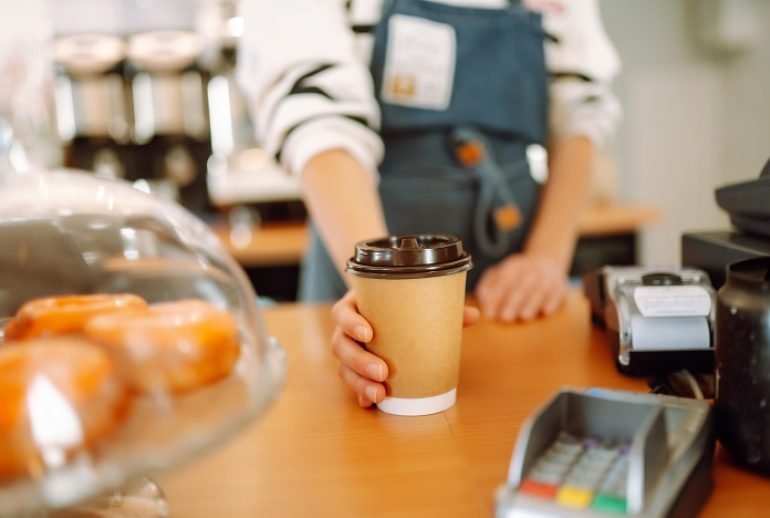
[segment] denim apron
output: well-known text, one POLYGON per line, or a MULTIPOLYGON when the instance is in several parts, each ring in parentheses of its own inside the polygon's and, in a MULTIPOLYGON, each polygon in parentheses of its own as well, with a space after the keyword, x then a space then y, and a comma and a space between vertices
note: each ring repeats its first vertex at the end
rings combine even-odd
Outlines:
MULTIPOLYGON (((388 229, 391 234, 414 233, 444 233, 459 236, 473 257, 474 267, 468 274, 468 290, 473 289, 484 270, 509 254, 521 250, 536 209, 539 187, 530 172, 526 149, 531 145, 544 145, 547 137, 547 77, 543 46, 544 35, 540 15, 527 10, 517 1, 511 1, 506 8, 492 9, 455 6, 423 0, 385 0, 381 21, 376 29, 371 69, 382 116, 381 134, 385 144, 385 156, 380 168, 380 193, 388 229), (451 95, 445 110, 419 108, 383 101, 382 94, 390 28, 394 15, 406 16, 450 26, 455 34, 455 64, 451 95), (472 151, 470 160, 462 160, 464 146, 472 151), (509 215, 500 221, 496 215, 509 215)), ((310 246, 302 264, 299 299, 308 302, 338 299, 347 289, 328 255, 317 231, 312 229, 310 246)))

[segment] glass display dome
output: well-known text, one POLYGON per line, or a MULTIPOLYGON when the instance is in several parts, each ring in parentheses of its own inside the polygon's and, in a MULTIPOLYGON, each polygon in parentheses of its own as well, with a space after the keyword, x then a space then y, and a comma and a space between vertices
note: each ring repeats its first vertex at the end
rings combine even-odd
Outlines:
POLYGON ((259 416, 279 392, 285 372, 282 347, 267 335, 252 286, 238 264, 229 255, 205 224, 180 206, 136 190, 128 184, 73 171, 59 171, 0 178, 0 460, 0 515, 18 516, 44 509, 64 508, 174 464, 219 443, 259 416))

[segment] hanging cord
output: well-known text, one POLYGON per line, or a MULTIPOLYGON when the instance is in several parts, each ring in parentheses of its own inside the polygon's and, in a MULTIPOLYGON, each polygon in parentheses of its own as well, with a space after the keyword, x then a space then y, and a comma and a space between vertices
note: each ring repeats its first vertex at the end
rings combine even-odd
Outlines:
POLYGON ((714 397, 714 378, 713 374, 694 374, 688 370, 684 369, 678 371, 667 373, 647 380, 648 386, 651 386, 651 393, 670 395, 700 399, 710 399, 714 397))
POLYGON ((703 393, 698 383, 698 382, 690 371, 686 370, 679 371, 681 375, 686 381, 690 387, 693 394, 696 399, 704 399, 703 393))
POLYGON ((508 253, 516 233, 521 233, 522 216, 514 193, 509 186, 506 176, 492 153, 492 148, 481 131, 473 127, 459 126, 452 129, 449 134, 449 144, 457 162, 463 167, 475 173, 479 181, 479 192, 473 222, 475 239, 480 250, 490 258, 501 258, 508 253))

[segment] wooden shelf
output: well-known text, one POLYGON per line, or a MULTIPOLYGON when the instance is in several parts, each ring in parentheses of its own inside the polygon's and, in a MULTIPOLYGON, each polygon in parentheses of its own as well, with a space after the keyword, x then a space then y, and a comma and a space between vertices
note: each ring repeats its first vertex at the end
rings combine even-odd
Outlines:
POLYGON ((662 216, 661 210, 647 205, 623 204, 607 204, 590 207, 584 212, 580 220, 579 232, 582 237, 590 237, 634 233, 643 227, 658 222, 662 216))
MULTIPOLYGON (((288 222, 286 223, 267 223, 253 230, 249 239, 244 239, 243 243, 237 244, 231 238, 229 228, 226 223, 213 223, 212 228, 232 255, 244 266, 259 267, 298 264, 306 248, 309 232, 305 222, 288 222)), ((654 207, 644 205, 622 204, 609 204, 591 207, 585 211, 580 220, 580 235, 586 237, 607 236, 621 234, 633 234, 645 226, 661 220, 661 212, 654 207)))
POLYGON ((256 267, 295 264, 299 263, 304 252, 309 234, 307 226, 304 222, 289 222, 285 223, 269 223, 254 229, 251 234, 251 238, 239 244, 231 236, 229 227, 225 224, 213 224, 212 228, 234 258, 244 266, 256 267))

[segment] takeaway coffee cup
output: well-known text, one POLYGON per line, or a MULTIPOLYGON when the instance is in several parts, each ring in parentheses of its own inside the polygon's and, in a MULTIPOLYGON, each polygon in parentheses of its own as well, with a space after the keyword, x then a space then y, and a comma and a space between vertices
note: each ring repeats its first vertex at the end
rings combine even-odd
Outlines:
POLYGON ((389 369, 389 376, 385 383, 387 397, 378 406, 383 412, 400 415, 425 415, 443 411, 455 403, 458 380, 466 274, 471 267, 471 259, 458 238, 446 235, 401 235, 359 242, 347 266, 357 298, 358 310, 373 326, 373 339, 366 347, 386 362, 389 369))

